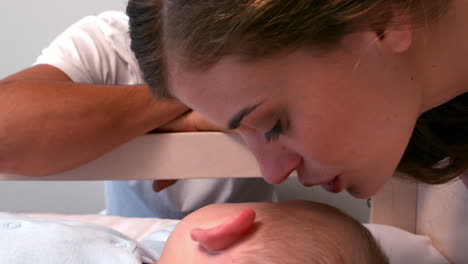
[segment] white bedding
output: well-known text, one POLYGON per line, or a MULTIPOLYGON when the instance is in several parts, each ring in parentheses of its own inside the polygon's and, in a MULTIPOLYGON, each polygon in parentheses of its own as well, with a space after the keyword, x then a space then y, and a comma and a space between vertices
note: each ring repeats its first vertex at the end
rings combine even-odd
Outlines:
POLYGON ((77 215, 67 214, 45 213, 23 213, 19 214, 32 217, 56 219, 89 223, 106 226, 124 234, 130 238, 139 241, 151 233, 162 229, 170 225, 174 225, 178 220, 154 218, 132 218, 103 215, 77 215))
POLYGON ((81 222, 36 218, 4 213, 0 213, 0 263, 27 264, 33 263, 38 264, 53 264, 57 263, 78 264, 99 264, 114 263, 137 264, 145 263, 152 264, 156 263, 156 259, 135 241, 119 232, 104 226, 81 222))

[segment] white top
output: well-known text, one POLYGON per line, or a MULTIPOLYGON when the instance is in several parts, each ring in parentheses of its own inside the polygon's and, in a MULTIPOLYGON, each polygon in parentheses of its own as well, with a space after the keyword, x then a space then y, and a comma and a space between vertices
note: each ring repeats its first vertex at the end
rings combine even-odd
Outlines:
MULTIPOLYGON (((58 68, 67 74, 74 82, 107 85, 135 85, 144 83, 136 60, 130 49, 130 41, 128 33, 128 18, 123 12, 109 11, 96 16, 88 16, 68 28, 51 43, 42 53, 35 64, 48 64, 58 68)), ((179 219, 197 209, 211 203, 267 201, 274 199, 273 186, 268 184, 262 179, 212 179, 200 180, 181 180, 175 185, 159 193, 155 193, 152 189, 152 181, 120 181, 106 182, 106 214, 130 217, 153 217, 179 219)))
POLYGON ((136 59, 130 49, 130 41, 128 33, 128 18, 124 13, 115 11, 110 11, 102 13, 98 16, 88 16, 68 28, 60 35, 45 49, 42 52, 35 64, 48 64, 57 67, 66 73, 74 82, 83 83, 89 83, 103 85, 135 85, 144 83, 136 59))

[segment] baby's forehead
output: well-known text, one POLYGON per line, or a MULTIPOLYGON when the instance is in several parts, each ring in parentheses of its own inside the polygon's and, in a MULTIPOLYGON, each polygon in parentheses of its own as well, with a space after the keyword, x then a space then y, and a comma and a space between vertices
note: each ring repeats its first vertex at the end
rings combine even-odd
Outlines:
POLYGON ((218 204, 214 204, 206 206, 185 217, 182 221, 187 226, 197 225, 201 228, 206 228, 220 223, 234 217, 243 210, 248 208, 256 211, 256 222, 272 221, 288 224, 290 222, 296 222, 297 219, 303 219, 304 221, 323 222, 327 222, 332 225, 347 219, 347 217, 334 207, 320 203, 308 201, 288 201, 286 202, 266 202, 244 203, 218 204))
POLYGON ((304 211, 313 213, 326 212, 332 212, 339 211, 333 207, 326 204, 311 201, 297 200, 292 201, 278 202, 262 202, 240 203, 234 203, 214 204, 206 206, 196 211, 195 213, 224 213, 233 212, 248 208, 256 210, 266 213, 274 211, 282 211, 286 212, 295 211, 304 211))
POLYGON ((197 218, 204 217, 202 218, 227 216, 233 214, 234 214, 248 208, 256 210, 264 207, 269 206, 270 203, 263 202, 265 203, 232 203, 214 204, 208 205, 199 209, 188 216, 184 219, 191 218, 197 218))

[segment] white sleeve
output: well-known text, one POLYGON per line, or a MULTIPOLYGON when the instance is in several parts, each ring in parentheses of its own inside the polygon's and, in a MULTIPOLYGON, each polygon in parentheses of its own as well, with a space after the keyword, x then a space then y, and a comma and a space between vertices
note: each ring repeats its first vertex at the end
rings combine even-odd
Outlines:
POLYGON ((450 262, 433 246, 430 238, 426 236, 413 234, 401 229, 392 226, 375 224, 363 224, 369 230, 380 245, 383 251, 389 259, 391 264, 423 263, 426 264, 449 264, 450 262))
POLYGON ((68 28, 60 35, 46 48, 38 58, 35 64, 46 64, 54 66, 58 68, 68 75, 74 82, 100 84, 105 85, 124 84, 137 84, 140 80, 135 80, 139 75, 139 71, 135 60, 133 54, 130 50, 129 45, 130 41, 128 35, 128 18, 123 12, 110 11, 102 13, 98 16, 89 16, 82 19, 68 28), (130 76, 136 76, 131 79, 130 76))

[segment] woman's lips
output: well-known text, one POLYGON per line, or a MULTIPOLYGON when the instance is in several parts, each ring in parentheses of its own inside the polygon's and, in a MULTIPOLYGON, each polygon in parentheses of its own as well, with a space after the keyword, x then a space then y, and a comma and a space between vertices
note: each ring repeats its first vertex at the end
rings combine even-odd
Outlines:
POLYGON ((334 193, 338 193, 342 191, 342 183, 339 176, 334 177, 333 179, 327 182, 317 183, 308 183, 304 177, 301 177, 301 175, 299 175, 299 181, 306 187, 310 187, 318 185, 322 186, 324 189, 330 192, 334 193))
POLYGON ((339 176, 337 176, 331 181, 325 184, 320 185, 326 190, 332 193, 337 193, 341 192, 343 188, 342 189, 342 184, 339 176))

